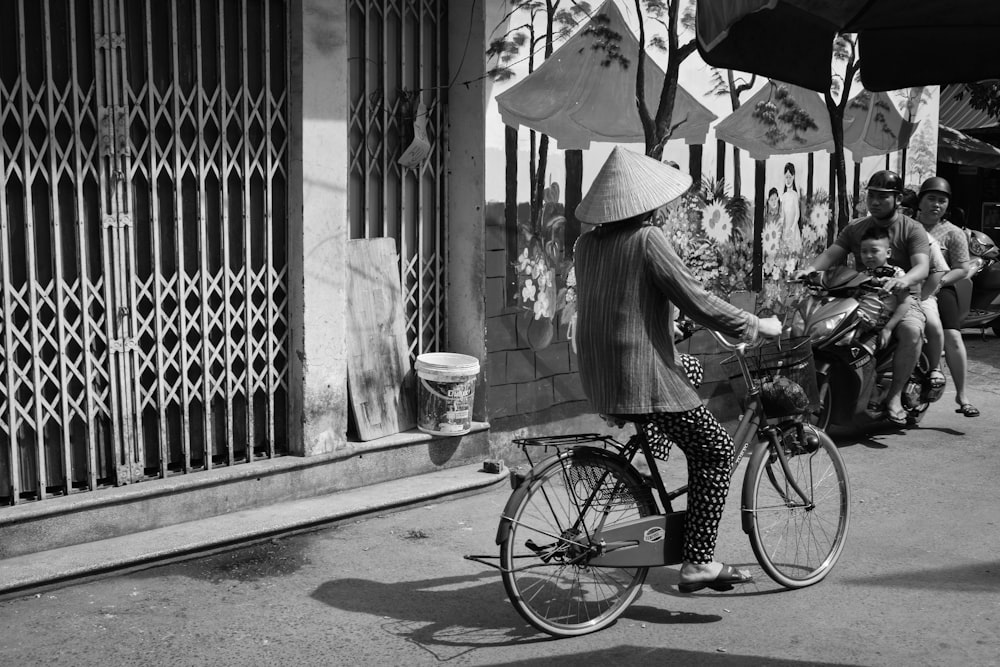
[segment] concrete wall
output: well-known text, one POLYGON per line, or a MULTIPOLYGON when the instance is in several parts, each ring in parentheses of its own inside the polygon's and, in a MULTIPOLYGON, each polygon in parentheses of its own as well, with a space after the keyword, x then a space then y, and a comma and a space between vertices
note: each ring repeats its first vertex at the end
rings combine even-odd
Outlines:
MULTIPOLYGON (((293 53, 293 78, 301 71, 293 104, 299 106, 302 122, 291 134, 297 150, 291 168, 302 176, 301 202, 292 201, 293 214, 301 208, 301 237, 294 240, 289 264, 296 267, 292 279, 293 377, 292 420, 301 431, 294 453, 307 456, 332 452, 345 446, 348 408, 346 340, 346 247, 349 233, 347 190, 348 168, 348 57, 345 3, 320 0, 298 0, 293 16, 302 39, 293 53)), ((483 80, 487 32, 482 4, 454 1, 450 3, 448 56, 451 81, 464 82, 448 90, 449 187, 446 193, 449 221, 447 253, 449 283, 447 287, 447 350, 473 355, 485 363, 484 245, 485 165, 485 84, 483 80)), ((478 392, 474 420, 485 420, 486 390, 478 392)))
POLYGON ((301 131, 299 147, 301 154, 301 245, 296 249, 302 258, 290 257, 289 265, 301 265, 301 274, 293 276, 292 293, 301 285, 301 293, 292 307, 294 337, 292 359, 301 382, 300 402, 293 404, 292 420, 301 423, 300 454, 307 456, 331 452, 344 443, 347 421, 346 309, 347 173, 347 48, 345 3, 301 0, 301 131))
MULTIPOLYGON (((449 151, 448 164, 449 186, 447 193, 448 221, 447 351, 463 353, 479 359, 483 368, 486 359, 484 290, 485 286, 485 109, 487 81, 483 77, 488 34, 483 4, 452 0, 449 4, 449 77, 460 84, 451 86, 448 91, 448 139, 449 151)), ((487 394, 481 375, 472 419, 485 421, 487 394)))

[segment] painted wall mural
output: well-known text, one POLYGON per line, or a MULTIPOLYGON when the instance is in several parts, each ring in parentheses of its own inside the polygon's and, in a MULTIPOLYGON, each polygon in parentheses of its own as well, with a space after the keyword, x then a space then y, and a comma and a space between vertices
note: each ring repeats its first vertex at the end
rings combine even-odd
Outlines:
MULTIPOLYGON (((723 183, 705 182, 659 212, 653 221, 666 232, 679 256, 709 291, 727 300, 733 293, 752 291, 753 200, 728 193, 723 183)), ((570 254, 565 251, 563 236, 565 219, 559 199, 559 184, 551 184, 546 190, 546 206, 537 229, 532 229, 526 222, 520 223, 519 250, 515 263, 518 280, 518 300, 523 321, 528 324, 529 342, 534 349, 544 349, 552 340, 556 327, 561 327, 571 341, 575 319, 575 281, 570 254)), ((808 199, 795 182, 795 165, 787 162, 785 181, 768 188, 763 237, 763 285, 757 296, 757 314, 784 316, 799 294, 797 287, 786 282, 799 267, 804 266, 825 248, 830 211, 828 192, 820 190, 808 199)))

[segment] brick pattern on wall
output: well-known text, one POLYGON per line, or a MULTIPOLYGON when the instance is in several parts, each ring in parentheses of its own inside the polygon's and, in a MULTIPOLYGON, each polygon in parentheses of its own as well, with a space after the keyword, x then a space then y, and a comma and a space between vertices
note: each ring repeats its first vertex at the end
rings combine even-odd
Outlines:
POLYGON ((487 411, 491 420, 534 414, 562 405, 587 401, 579 381, 575 355, 567 338, 565 326, 557 326, 549 346, 536 350, 530 346, 528 330, 534 320, 532 314, 518 306, 507 306, 506 261, 503 220, 488 215, 487 226, 486 270, 487 358, 486 379, 489 387, 487 411))

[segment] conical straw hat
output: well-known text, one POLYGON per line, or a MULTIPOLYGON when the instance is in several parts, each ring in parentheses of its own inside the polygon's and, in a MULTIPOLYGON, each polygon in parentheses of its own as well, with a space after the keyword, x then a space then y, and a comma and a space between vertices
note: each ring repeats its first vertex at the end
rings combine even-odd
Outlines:
POLYGON ((623 220, 658 208, 681 196, 692 184, 692 178, 676 168, 644 155, 616 146, 600 170, 589 190, 576 208, 577 220, 593 224, 600 224, 623 220))

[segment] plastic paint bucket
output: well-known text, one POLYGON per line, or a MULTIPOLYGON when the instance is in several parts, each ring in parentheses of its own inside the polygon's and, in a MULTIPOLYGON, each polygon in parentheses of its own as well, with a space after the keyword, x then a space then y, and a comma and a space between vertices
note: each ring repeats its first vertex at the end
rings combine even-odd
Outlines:
POLYGON ((420 430, 434 435, 451 436, 468 433, 471 429, 471 420, 476 380, 480 369, 479 361, 471 356, 454 353, 426 353, 418 356, 414 366, 418 376, 417 399, 417 425, 420 430))

